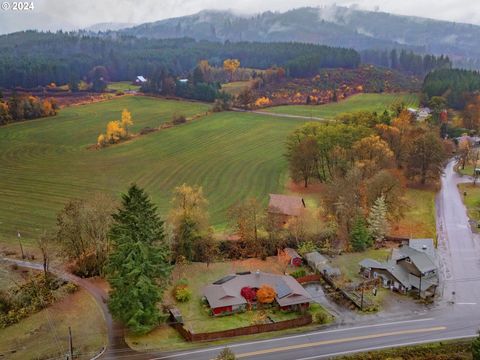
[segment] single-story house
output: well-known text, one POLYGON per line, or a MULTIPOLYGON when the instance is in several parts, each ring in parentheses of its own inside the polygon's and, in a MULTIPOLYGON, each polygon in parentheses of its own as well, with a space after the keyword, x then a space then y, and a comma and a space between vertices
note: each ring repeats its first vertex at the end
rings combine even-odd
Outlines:
POLYGON ((312 299, 310 295, 293 277, 286 275, 280 275, 261 272, 258 270, 255 272, 245 272, 228 275, 206 286, 203 290, 203 297, 208 303, 214 316, 238 312, 245 310, 249 301, 241 294, 242 288, 258 289, 265 285, 272 287, 276 291, 275 303, 283 310, 299 310, 308 308, 312 299))
POLYGON ((398 249, 393 249, 391 258, 385 262, 380 262, 370 259, 365 259, 360 262, 361 271, 366 278, 380 278, 382 282, 383 286, 402 293, 406 293, 412 290, 417 290, 422 298, 431 297, 435 295, 436 288, 439 284, 438 268, 436 264, 436 259, 433 239, 410 239, 408 244, 401 245, 398 249))
POLYGON ((147 80, 144 76, 140 75, 136 77, 135 82, 137 84, 142 84, 147 82, 147 80))
POLYGON ((300 216, 306 207, 305 202, 303 198, 298 196, 294 196, 277 194, 269 194, 269 198, 268 213, 273 215, 278 216, 283 223, 285 225, 290 218, 300 216))
POLYGON ((289 264, 293 266, 301 266, 302 262, 302 258, 294 249, 290 248, 285 248, 283 251, 289 259, 289 264))

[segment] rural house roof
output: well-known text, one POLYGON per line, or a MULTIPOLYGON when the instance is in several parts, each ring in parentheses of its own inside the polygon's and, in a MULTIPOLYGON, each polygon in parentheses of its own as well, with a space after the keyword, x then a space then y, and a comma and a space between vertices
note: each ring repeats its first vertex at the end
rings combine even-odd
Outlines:
MULTIPOLYGON (((406 288, 419 287, 420 278, 410 273, 399 261, 409 258, 414 266, 423 274, 436 270, 434 246, 432 239, 410 239, 408 245, 404 245, 397 249, 393 249, 391 259, 386 262, 381 262, 371 259, 364 259, 359 264, 362 268, 371 269, 377 269, 386 271, 406 288)), ((438 285, 438 274, 422 277, 422 289, 426 289, 434 285, 438 285)))
POLYGON ((304 199, 298 196, 294 196, 277 194, 269 194, 270 199, 268 209, 270 213, 286 215, 291 216, 300 216, 301 212, 305 207, 304 199))
POLYGON ((281 306, 286 306, 304 303, 313 301, 310 295, 292 276, 272 274, 258 271, 254 273, 248 272, 229 275, 207 286, 203 290, 203 295, 207 300, 211 308, 247 304, 246 300, 240 293, 243 287, 259 288, 263 285, 271 286, 276 292, 276 302, 281 306))
POLYGON ((147 81, 145 77, 140 75, 138 77, 137 75, 137 80, 141 82, 145 82, 147 81))
POLYGON ((397 250, 396 259, 398 261, 409 258, 411 261, 417 268, 420 272, 425 273, 435 270, 437 268, 435 264, 433 259, 425 252, 417 250, 409 246, 404 245, 397 250))

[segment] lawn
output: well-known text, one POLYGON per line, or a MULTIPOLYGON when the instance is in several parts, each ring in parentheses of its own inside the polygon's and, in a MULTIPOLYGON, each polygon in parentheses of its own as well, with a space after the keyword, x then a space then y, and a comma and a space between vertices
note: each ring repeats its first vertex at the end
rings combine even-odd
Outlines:
POLYGON ((140 87, 139 85, 133 85, 131 81, 122 81, 118 82, 112 82, 108 84, 107 88, 108 90, 121 91, 137 91, 141 88, 140 87))
POLYGON ((346 281, 357 281, 361 279, 359 262, 366 258, 370 258, 379 261, 386 261, 390 254, 391 250, 382 248, 383 249, 370 249, 363 252, 344 253, 344 254, 337 256, 331 260, 333 267, 337 267, 341 270, 342 275, 346 281))
POLYGON ((463 199, 464 203, 467 208, 468 216, 473 220, 480 221, 480 185, 466 184, 459 184, 459 190, 463 199), (466 191, 467 196, 462 195, 466 191))
POLYGON ((17 231, 21 232, 23 241, 29 243, 54 224, 56 214, 69 198, 82 198, 97 190, 118 196, 133 182, 145 188, 157 205, 162 216, 167 214, 173 188, 183 183, 202 185, 210 203, 209 207, 212 222, 217 228, 225 226, 227 209, 237 202, 253 196, 258 197, 266 205, 269 192, 283 192, 287 169, 283 155, 285 137, 303 122, 293 119, 267 117, 260 115, 229 112, 217 113, 188 124, 146 135, 127 142, 99 150, 87 149, 104 129, 109 120, 119 118, 124 107, 132 112, 134 124, 132 128, 135 133, 145 126, 156 126, 170 119, 175 112, 191 116, 209 109, 209 105, 198 103, 130 96, 104 102, 61 109, 58 117, 13 124, 0 128, 0 166, 2 173, 0 180, 0 242, 15 244, 17 231))
POLYGON ((363 111, 373 111, 382 112, 396 102, 403 102, 409 107, 414 107, 418 106, 418 96, 414 94, 402 93, 387 93, 377 94, 363 93, 354 95, 336 103, 331 103, 323 105, 289 105, 272 107, 262 110, 268 112, 286 114, 332 119, 339 114, 348 112, 363 111))
MULTIPOLYGON (((242 313, 219 317, 210 316, 201 301, 203 287, 216 280, 228 274, 243 271, 253 271, 258 270, 279 274, 283 273, 284 267, 278 262, 276 257, 269 257, 264 261, 257 259, 250 259, 226 262, 213 263, 208 266, 202 263, 193 263, 185 265, 177 265, 172 276, 173 280, 172 286, 164 292, 164 302, 176 306, 181 312, 186 328, 194 332, 206 332, 222 330, 251 325, 254 318, 258 311, 249 311, 242 313), (193 295, 188 303, 176 303, 172 296, 173 285, 181 278, 187 278, 189 287, 192 291, 193 295)), ((177 350, 192 347, 191 343, 187 343, 177 332, 168 326, 161 326, 144 336, 135 336, 128 334, 125 339, 129 345, 138 350, 177 350)), ((242 340, 268 338, 279 334, 285 334, 303 331, 307 328, 313 329, 319 325, 313 324, 306 327, 296 328, 277 332, 257 334, 249 336, 237 337, 242 340)), ((267 310, 267 315, 276 322, 295 318, 300 316, 296 313, 284 312, 272 310, 267 310)), ((324 308, 318 304, 311 304, 309 313, 325 312, 324 308)), ((208 343, 218 345, 232 341, 226 339, 208 343)), ((197 347, 201 343, 194 343, 193 347, 197 347)), ((293 270, 289 268, 287 271, 293 270)))
POLYGON ((78 359, 90 359, 94 353, 100 350, 106 341, 106 331, 103 316, 96 303, 86 291, 80 290, 53 305, 19 322, 4 329, 0 329, 0 357, 12 360, 57 358, 60 356, 64 357, 68 350, 68 325, 72 330, 73 344, 75 353, 79 354, 78 359))
POLYGON ((403 237, 416 238, 431 238, 436 239, 435 201, 436 192, 432 189, 416 189, 408 188, 406 194, 406 202, 407 208, 402 219, 396 224, 392 226, 391 235, 403 237))
MULTIPOLYGON (((176 303, 171 294, 172 287, 166 291, 165 298, 166 301, 177 306, 182 314, 186 327, 194 332, 206 332, 222 330, 251 325, 256 312, 248 311, 243 313, 220 317, 215 318, 209 315, 207 309, 201 302, 202 292, 203 287, 229 274, 242 271, 255 271, 258 269, 262 271, 280 274, 283 273, 282 265, 278 262, 276 257, 270 257, 265 261, 254 259, 241 260, 235 261, 214 263, 207 266, 202 263, 194 263, 186 265, 176 266, 175 271, 173 275, 174 283, 180 279, 184 278, 188 279, 189 288, 192 290, 193 296, 189 302, 183 303, 176 303)), ((285 314, 281 312, 276 312, 268 311, 268 315, 278 321, 299 316, 294 313, 285 314)))

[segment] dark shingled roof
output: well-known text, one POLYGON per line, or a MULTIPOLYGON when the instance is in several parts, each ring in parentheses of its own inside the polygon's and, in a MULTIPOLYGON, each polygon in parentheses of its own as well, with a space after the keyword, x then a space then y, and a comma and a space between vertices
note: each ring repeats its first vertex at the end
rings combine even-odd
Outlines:
POLYGON ((212 308, 234 305, 239 305, 246 304, 246 300, 240 293, 243 287, 259 288, 263 285, 268 285, 275 289, 277 294, 276 299, 277 303, 281 306, 286 306, 310 302, 313 300, 310 295, 293 277, 286 275, 279 275, 257 271, 254 273, 247 273, 242 275, 238 274, 229 280, 220 284, 211 284, 206 286, 203 290, 203 294, 212 308))

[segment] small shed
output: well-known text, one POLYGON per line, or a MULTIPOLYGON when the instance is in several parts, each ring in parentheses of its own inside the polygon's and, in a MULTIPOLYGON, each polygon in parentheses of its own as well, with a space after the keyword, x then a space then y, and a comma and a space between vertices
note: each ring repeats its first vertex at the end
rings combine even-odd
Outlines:
POLYGON ((169 310, 170 316, 170 320, 175 323, 178 323, 183 324, 183 318, 181 314, 179 309, 175 307, 170 307, 169 310))
POLYGON ((287 256, 288 256, 289 260, 289 264, 296 267, 301 266, 302 262, 302 258, 294 249, 290 248, 285 248, 284 251, 287 256))

